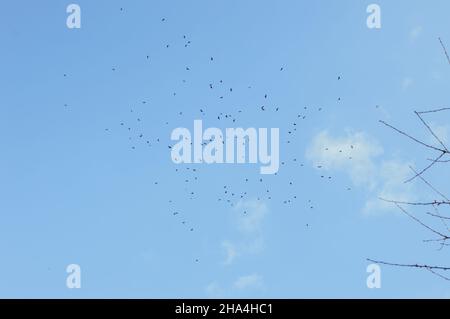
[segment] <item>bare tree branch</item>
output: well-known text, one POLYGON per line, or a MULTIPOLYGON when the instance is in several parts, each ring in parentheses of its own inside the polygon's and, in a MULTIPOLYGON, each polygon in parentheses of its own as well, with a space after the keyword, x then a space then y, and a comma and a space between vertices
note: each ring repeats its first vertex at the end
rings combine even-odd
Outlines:
POLYGON ((450 267, 438 266, 434 266, 423 264, 409 264, 393 263, 381 261, 379 261, 367 258, 369 259, 366 259, 370 262, 377 264, 381 264, 395 266, 404 267, 419 268, 423 268, 437 270, 450 271, 450 267))
MULTIPOLYGON (((439 237, 422 241, 426 243, 439 243, 438 251, 440 251, 445 247, 450 246, 450 229, 447 222, 450 218, 449 216, 443 216, 439 210, 442 207, 450 207, 450 199, 427 179, 422 175, 438 163, 450 163, 450 159, 443 157, 450 154, 450 152, 442 138, 438 136, 431 126, 425 119, 423 115, 428 114, 434 114, 446 111, 450 111, 450 107, 443 107, 441 108, 414 112, 420 121, 438 144, 437 146, 432 145, 421 140, 407 133, 384 121, 379 121, 384 125, 422 146, 432 150, 438 153, 434 159, 427 158, 431 163, 421 170, 417 172, 413 167, 409 166, 414 175, 404 182, 406 183, 410 182, 418 178, 443 200, 423 201, 401 201, 397 200, 380 198, 380 200, 393 204, 411 219, 433 234, 439 237), (431 206, 435 212, 426 211, 426 215, 435 219, 420 219, 405 209, 405 205, 412 207, 424 207, 431 206), (438 230, 434 224, 439 221, 445 230, 443 231, 438 230), (428 225, 428 221, 434 222, 428 225)), ((450 267, 442 266, 434 266, 426 264, 417 264, 397 263, 367 259, 369 261, 378 264, 400 267, 417 268, 426 270, 438 277, 450 282, 450 276, 444 275, 443 272, 450 271, 450 267)), ((450 65, 450 58, 443 41, 439 37, 439 41, 448 62, 450 65)))
POLYGON ((443 111, 447 111, 450 110, 450 108, 447 107, 445 108, 436 109, 432 110, 424 111, 420 111, 417 113, 422 114, 435 113, 443 111))
POLYGON ((415 206, 425 206, 438 205, 436 206, 445 205, 450 205, 450 201, 437 201, 437 200, 430 202, 409 202, 386 199, 381 197, 379 197, 380 200, 391 203, 395 204, 399 204, 415 206))

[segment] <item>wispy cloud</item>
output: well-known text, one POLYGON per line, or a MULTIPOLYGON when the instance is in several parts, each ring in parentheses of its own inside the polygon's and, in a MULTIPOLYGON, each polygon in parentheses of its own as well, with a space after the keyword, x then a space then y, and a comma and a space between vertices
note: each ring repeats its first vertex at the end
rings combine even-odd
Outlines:
POLYGON ((262 277, 257 274, 253 274, 249 275, 239 277, 235 282, 234 281, 233 287, 240 290, 249 289, 256 289, 263 288, 263 281, 262 277))
POLYGON ((248 254, 253 254, 261 252, 264 246, 263 225, 265 217, 268 213, 267 205, 263 201, 253 200, 242 200, 236 204, 232 212, 234 226, 237 232, 237 236, 233 240, 227 239, 222 241, 221 246, 225 253, 224 265, 230 265, 239 257, 248 254))
POLYGON ((211 297, 217 298, 224 297, 224 294, 225 292, 218 282, 214 281, 213 281, 206 286, 205 290, 207 295, 211 297))
POLYGON ((238 255, 238 253, 237 249, 233 243, 227 240, 226 240, 222 242, 222 247, 225 251, 225 255, 226 255, 225 259, 224 264, 228 265, 232 264, 235 259, 238 255))
POLYGON ((258 234, 262 231, 262 224, 265 217, 268 211, 266 204, 262 201, 254 200, 248 200, 246 201, 239 201, 235 207, 235 211, 237 214, 237 224, 238 228, 242 233, 247 235, 258 234))
POLYGON ((363 212, 370 214, 381 211, 385 211, 393 209, 392 204, 382 200, 379 198, 408 202, 414 200, 415 196, 413 189, 413 184, 409 183, 405 185, 404 181, 410 177, 412 172, 409 167, 412 166, 412 163, 401 162, 394 160, 383 161, 378 168, 378 181, 379 186, 377 190, 377 197, 373 197, 367 201, 363 212))
POLYGON ((415 41, 416 40, 420 37, 423 32, 423 27, 419 25, 412 28, 409 33, 409 38, 411 41, 415 41))
POLYGON ((256 273, 252 273, 252 274, 240 276, 230 283, 222 286, 219 282, 215 281, 208 284, 205 288, 205 292, 209 297, 218 298, 227 298, 227 296, 235 296, 238 292, 239 294, 246 293, 253 293, 256 291, 260 291, 265 289, 265 285, 264 280, 262 276, 256 273))

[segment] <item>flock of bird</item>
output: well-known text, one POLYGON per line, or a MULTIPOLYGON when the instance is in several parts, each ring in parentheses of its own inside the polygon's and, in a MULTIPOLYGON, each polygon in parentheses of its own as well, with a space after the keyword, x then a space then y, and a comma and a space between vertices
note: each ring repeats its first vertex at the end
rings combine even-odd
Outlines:
MULTIPOLYGON (((262 202, 267 202, 275 201, 284 206, 313 211, 315 207, 313 200, 302 196, 298 191, 302 182, 297 180, 293 174, 285 185, 276 184, 277 175, 287 169, 291 171, 297 171, 307 165, 301 160, 304 156, 300 150, 295 149, 294 142, 300 138, 298 134, 303 122, 312 117, 316 117, 326 111, 323 107, 301 107, 291 114, 292 110, 272 103, 269 92, 263 92, 260 96, 258 103, 250 107, 242 107, 234 109, 223 107, 202 107, 178 110, 177 115, 184 118, 187 126, 192 125, 193 119, 212 119, 223 124, 222 127, 239 127, 241 116, 272 118, 291 118, 290 122, 280 127, 280 171, 273 177, 259 175, 259 170, 255 169, 254 174, 233 179, 233 183, 222 184, 216 191, 215 203, 229 207, 237 207, 240 202, 247 200, 254 200, 262 202), (288 158, 283 154, 297 154, 288 158), (274 190, 283 190, 282 195, 274 190), (282 150, 290 147, 290 151, 282 150)), ((185 201, 201 200, 201 188, 209 188, 210 179, 202 173, 204 166, 192 164, 178 165, 170 162, 170 150, 172 146, 169 141, 170 134, 172 129, 170 119, 163 120, 159 125, 165 126, 167 130, 160 131, 158 135, 150 135, 145 132, 146 125, 154 127, 156 122, 153 118, 149 124, 144 114, 145 107, 151 105, 150 100, 139 100, 133 107, 127 106, 129 109, 128 116, 117 123, 112 123, 110 127, 103 128, 108 135, 113 131, 117 131, 126 136, 129 143, 128 147, 130 151, 135 151, 140 148, 146 148, 151 151, 167 153, 168 164, 173 166, 174 178, 178 179, 177 185, 182 191, 177 194, 177 201, 183 194, 185 201)), ((236 91, 253 90, 253 86, 238 87, 226 86, 225 81, 220 79, 207 81, 205 85, 205 92, 218 91, 217 97, 218 101, 224 100, 236 91)), ((175 199, 171 199, 166 203, 168 216, 184 226, 187 232, 197 232, 197 227, 190 221, 189 214, 178 207, 175 199)), ((182 47, 187 48, 193 44, 186 34, 180 37, 182 47)), ((330 182, 334 178, 324 173, 318 173, 318 178, 330 182)), ((143 61, 151 61, 151 54, 142 54, 143 61)), ((346 152, 350 154, 347 159, 352 160, 351 153, 355 149, 352 145, 346 152)), ((217 63, 212 55, 205 63, 217 63)), ((118 72, 119 67, 116 65, 111 67, 110 72, 118 72)), ((186 66, 183 72, 195 72, 190 66, 186 66)), ((286 72, 286 66, 281 66, 275 72, 286 72)), ((160 187, 160 181, 153 180, 153 187, 160 187)), ((163 48, 170 50, 172 45, 165 43, 163 48)), ((168 23, 167 18, 161 18, 161 23, 168 23)), ((249 210, 244 208, 241 213, 247 215, 249 210)), ((338 75, 335 80, 342 81, 342 76, 338 75)), ((323 167, 319 164, 316 168, 319 172, 323 167)), ((224 171, 232 168, 223 166, 224 171)), ((182 80, 184 84, 188 84, 188 80, 182 80)), ((176 96, 177 92, 173 92, 171 96, 176 96)), ((306 223, 304 227, 309 227, 310 223, 306 223)), ((121 12, 125 12, 124 8, 120 8, 121 12)), ((338 96, 337 103, 342 100, 338 96)), ((195 258, 195 262, 199 262, 199 258, 195 258)), ((344 187, 350 192, 350 187, 344 187)), ((65 72, 64 77, 69 76, 65 72)), ((206 140, 203 145, 207 144, 206 140)))

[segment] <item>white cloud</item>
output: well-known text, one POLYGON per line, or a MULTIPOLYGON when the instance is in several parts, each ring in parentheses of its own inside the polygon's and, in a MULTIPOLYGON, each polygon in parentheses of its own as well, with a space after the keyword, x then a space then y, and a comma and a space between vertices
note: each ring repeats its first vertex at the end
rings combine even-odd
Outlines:
POLYGON ((233 222, 238 233, 238 236, 232 240, 224 240, 221 245, 225 255, 224 265, 230 265, 239 257, 244 255, 260 253, 264 247, 264 239, 262 231, 264 220, 268 212, 267 206, 263 201, 251 200, 242 200, 236 204, 232 212, 233 222))
POLYGON ((225 259, 224 263, 227 265, 228 265, 232 264, 235 259, 238 255, 238 253, 237 249, 234 244, 229 241, 226 240, 222 242, 222 246, 225 251, 226 256, 225 259))
POLYGON ((409 183, 405 184, 404 181, 411 177, 412 172, 409 167, 413 164, 393 160, 389 161, 383 161, 380 165, 378 175, 379 173, 379 182, 380 186, 377 191, 377 198, 368 199, 364 208, 364 212, 369 214, 377 212, 390 210, 393 208, 392 204, 382 200, 379 198, 408 202, 414 200, 413 189, 413 184, 409 183))
POLYGON ((332 137, 327 131, 323 131, 313 138, 312 142, 306 153, 306 157, 310 160, 317 169, 341 171, 348 174, 354 185, 365 189, 368 193, 369 197, 363 209, 364 213, 371 213, 393 209, 393 205, 382 201, 379 198, 389 199, 403 201, 410 201, 414 199, 413 185, 403 183, 413 174, 410 169, 411 163, 397 160, 384 160, 380 158, 383 153, 383 149, 378 142, 371 138, 366 134, 362 132, 347 132, 346 136, 342 137, 332 137))
POLYGON ((264 286, 262 277, 256 274, 250 274, 252 275, 242 276, 240 277, 234 282, 233 287, 239 290, 252 289, 260 289, 264 286))
POLYGON ((264 218, 267 213, 267 207, 265 203, 261 201, 253 200, 248 200, 246 201, 239 201, 235 207, 235 211, 237 214, 238 229, 245 234, 253 234, 257 233, 261 231, 262 223, 264 218))
POLYGON ((354 184, 358 186, 364 185, 371 189, 375 186, 375 179, 377 171, 373 158, 382 154, 384 149, 375 141, 371 139, 365 134, 361 132, 347 132, 346 137, 331 137, 327 131, 323 131, 314 138, 311 145, 307 151, 306 157, 313 162, 314 166, 328 170, 335 170, 346 171, 350 176, 354 184))

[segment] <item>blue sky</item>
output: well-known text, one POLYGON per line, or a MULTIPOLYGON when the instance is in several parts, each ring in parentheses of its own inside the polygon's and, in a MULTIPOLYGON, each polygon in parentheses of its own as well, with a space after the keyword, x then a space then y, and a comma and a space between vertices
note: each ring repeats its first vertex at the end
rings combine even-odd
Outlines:
MULTIPOLYGON (((25 1, 5 1, 0 12, 0 142, 1 148, 0 165, 0 297, 123 297, 127 298, 246 297, 304 298, 313 297, 450 297, 449 283, 427 272, 382 266, 382 288, 367 289, 367 258, 410 263, 450 264, 447 252, 422 241, 431 235, 395 208, 376 199, 380 196, 418 201, 434 195, 418 181, 408 184, 402 182, 411 175, 408 165, 423 168, 431 154, 378 123, 383 119, 429 142, 429 136, 412 111, 447 106, 450 69, 437 37, 450 46, 448 22, 449 1, 377 1, 381 8, 382 29, 366 28, 368 1, 137 1, 80 1, 82 29, 68 29, 66 8, 71 2, 55 0, 25 1), (202 119, 204 127, 233 127, 280 128, 280 169, 277 175, 259 175, 259 165, 175 165, 170 159, 171 131, 178 127, 192 128, 194 119, 202 119), (77 263, 82 268, 82 289, 66 288, 66 266, 77 263), (223 117, 229 113, 235 121, 223 117)), ((448 113, 426 117, 445 140, 450 132, 448 113)), ((449 173, 442 164, 426 175, 442 190, 448 188, 449 173)))

